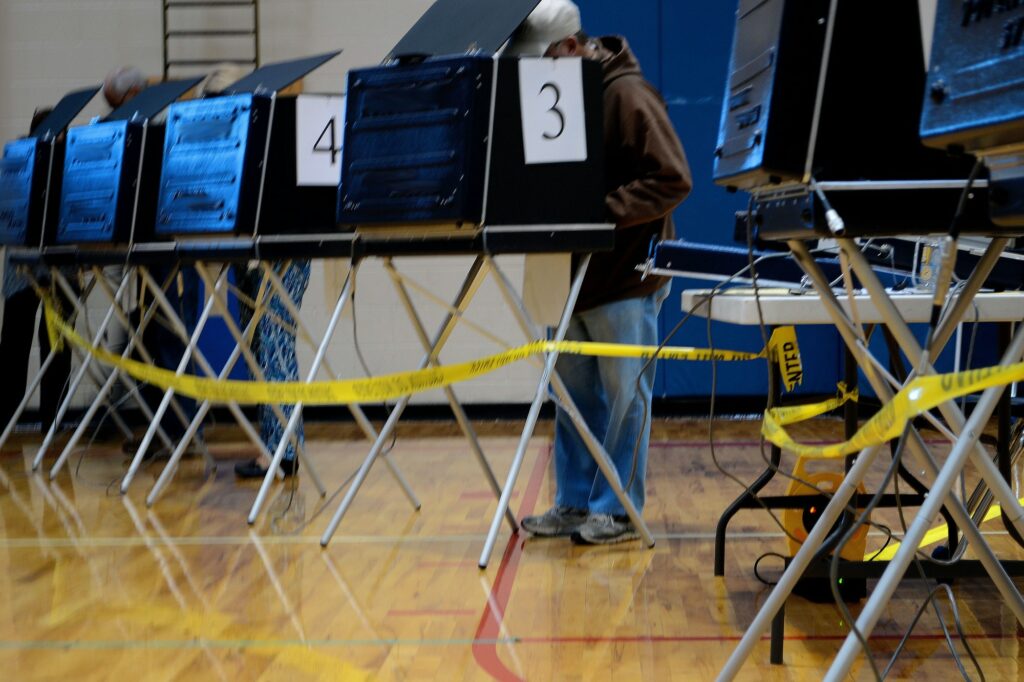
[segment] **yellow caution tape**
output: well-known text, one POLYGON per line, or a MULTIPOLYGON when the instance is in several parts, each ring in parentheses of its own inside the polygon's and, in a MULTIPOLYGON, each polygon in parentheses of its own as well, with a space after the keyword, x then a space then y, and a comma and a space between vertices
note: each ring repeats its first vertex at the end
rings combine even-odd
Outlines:
POLYGON ((782 407, 766 411, 762 429, 763 436, 775 445, 805 457, 822 459, 837 458, 856 453, 868 447, 881 444, 898 438, 909 421, 948 401, 993 387, 997 387, 1024 380, 1024 363, 993 367, 916 378, 889 401, 847 441, 823 446, 815 446, 798 443, 783 428, 790 423, 780 419, 782 407))
MULTIPOLYGON (((948 536, 948 527, 944 524, 928 531, 922 539, 918 549, 946 540, 948 536)), ((873 552, 865 554, 864 561, 888 561, 894 558, 902 543, 892 543, 879 552, 873 552)), ((982 523, 988 522, 1000 516, 1001 512, 1000 506, 996 505, 991 507, 984 517, 982 523)), ((1020 498, 1020 503, 1024 506, 1024 498, 1020 498)))
POLYGON ((50 301, 44 301, 51 346, 62 338, 84 349, 101 362, 126 373, 137 380, 192 398, 214 402, 235 402, 241 404, 282 404, 333 405, 386 401, 471 380, 534 355, 553 352, 593 356, 648 359, 657 355, 658 359, 700 361, 748 361, 770 357, 777 362, 790 390, 802 381, 802 366, 794 328, 786 327, 777 329, 766 348, 758 353, 678 347, 658 347, 570 341, 557 342, 537 341, 497 354, 459 364, 391 374, 374 378, 313 382, 264 382, 225 380, 177 374, 173 371, 118 356, 86 342, 58 314, 50 301))

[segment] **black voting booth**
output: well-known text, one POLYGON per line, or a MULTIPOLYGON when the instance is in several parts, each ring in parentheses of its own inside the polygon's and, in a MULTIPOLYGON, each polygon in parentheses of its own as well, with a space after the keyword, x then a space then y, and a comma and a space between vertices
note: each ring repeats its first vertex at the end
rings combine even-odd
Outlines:
POLYGON ((989 203, 993 221, 1002 227, 1024 226, 1024 73, 1024 4, 1015 2, 987 3, 971 0, 963 3, 940 2, 937 13, 931 66, 929 70, 920 135, 927 145, 973 153, 984 158, 991 175, 989 203))
POLYGON ((178 103, 170 108, 163 151, 164 163, 156 215, 156 234, 161 236, 192 235, 314 233, 334 230, 336 187, 299 187, 297 180, 296 137, 296 96, 278 96, 279 92, 341 53, 337 51, 318 56, 266 65, 226 88, 222 96, 178 103))
POLYGON ((164 126, 151 120, 173 102, 197 85, 201 78, 165 82, 148 88, 98 123, 70 129, 67 136, 59 221, 53 241, 60 245, 90 243, 123 243, 147 239, 152 232, 157 182, 160 176, 164 126))
MULTIPOLYGON (((840 0, 832 23, 829 0, 743 0, 739 5, 731 66, 715 156, 714 180, 722 186, 754 192, 757 235, 766 239, 833 237, 826 218, 827 207, 821 196, 808 188, 813 180, 828 191, 829 202, 845 222, 845 235, 867 237, 946 233, 975 160, 923 145, 918 134, 926 78, 918 3, 886 0, 840 0)), ((963 234, 998 234, 1000 230, 988 217, 987 190, 981 181, 968 198, 961 223, 963 234)))
POLYGON ((3 158, 0 162, 0 245, 40 247, 43 233, 54 233, 61 191, 64 157, 64 131, 101 88, 94 86, 67 94, 27 137, 9 142, 5 145, 3 158))
MULTIPOLYGON (((575 162, 527 163, 520 98, 520 59, 493 56, 537 5, 537 0, 506 2, 480 2, 472 0, 442 0, 436 3, 391 51, 386 65, 350 71, 338 222, 357 229, 380 228, 440 227, 471 235, 482 225, 593 224, 605 221, 602 119, 602 72, 599 63, 581 60, 587 158, 575 162)), ((552 112, 552 134, 557 133, 559 112, 552 112)))

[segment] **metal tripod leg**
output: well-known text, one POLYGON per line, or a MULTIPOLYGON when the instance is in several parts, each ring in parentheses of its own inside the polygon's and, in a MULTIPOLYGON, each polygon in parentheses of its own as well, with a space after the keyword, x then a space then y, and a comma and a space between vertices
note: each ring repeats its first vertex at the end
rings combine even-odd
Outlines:
MULTIPOLYGON (((151 316, 145 317, 145 324, 141 323, 137 329, 133 329, 129 316, 119 304, 115 308, 115 313, 118 317, 119 321, 129 333, 131 341, 135 341, 137 351, 144 362, 155 365, 154 359, 143 342, 144 332, 151 320, 151 316)), ((171 407, 182 426, 188 426, 189 418, 178 400, 174 398, 171 403, 171 407)), ((209 465, 215 467, 215 463, 204 442, 200 439, 199 444, 200 451, 209 465)), ((100 285, 108 299, 112 301, 112 292, 107 281, 100 279, 100 285)), ((164 292, 171 284, 177 272, 172 272, 165 281, 163 288, 164 292)), ((149 409, 147 404, 144 411, 148 415, 149 409)), ((99 270, 94 268, 95 274, 100 275, 99 270)), ((145 400, 140 400, 140 404, 145 404, 145 400)), ((123 381, 128 382, 128 378, 124 377, 123 381)))
MULTIPOLYGON (((195 354, 196 361, 208 376, 216 376, 198 348, 198 341, 212 312, 214 292, 206 302, 196 324, 193 334, 189 336, 187 330, 163 291, 155 282, 145 268, 138 268, 144 283, 154 297, 154 305, 163 309, 173 329, 186 344, 176 371, 177 376, 183 375, 195 354)), ((164 415, 169 407, 175 391, 169 387, 165 392, 151 423, 144 436, 122 481, 120 488, 122 494, 126 493, 141 464, 164 415)), ((223 267, 216 286, 222 288, 227 277, 227 268, 223 267)))
MULTIPOLYGON (((17 407, 0 437, 0 449, 2 449, 14 431, 32 396, 39 387, 48 369, 59 354, 55 349, 51 348, 50 352, 41 361, 40 367, 33 379, 28 386, 22 399, 17 407)), ((91 280, 78 298, 87 299, 95 284, 91 280)), ((78 313, 77 306, 68 319, 69 323, 73 325, 78 313)), ((39 286, 33 277, 34 286, 39 286)))
MULTIPOLYGON (((251 509, 247 520, 249 524, 254 524, 268 494, 273 480, 274 473, 280 466, 287 448, 288 441, 296 430, 302 414, 303 403, 299 402, 294 405, 292 412, 273 456, 270 466, 251 509)), ((350 297, 356 275, 357 268, 355 264, 337 301, 331 317, 306 379, 307 384, 314 381, 324 359, 341 317, 343 311, 350 297)))
MULTIPOLYGON (((498 504, 498 508, 492 521, 478 564, 480 568, 486 568, 493 550, 501 524, 501 519, 509 505, 513 489, 517 479, 538 419, 541 407, 548 391, 558 354, 554 352, 547 354, 536 392, 530 407, 525 425, 498 504)), ((560 342, 564 339, 590 260, 590 255, 586 254, 581 259, 576 271, 553 341, 560 342)))
MULTIPOLYGON (((76 292, 59 269, 54 268, 51 277, 54 283, 64 294, 65 298, 72 303, 77 315, 77 319, 83 322, 88 334, 89 325, 85 302, 87 299, 83 297, 76 297, 76 292)), ((107 401, 108 413, 112 421, 127 439, 132 435, 132 430, 120 415, 118 410, 114 403, 107 401)), ((101 368, 92 362, 89 371, 90 378, 97 387, 101 386, 107 379, 101 368)), ((98 282, 106 284, 105 276, 90 278, 86 289, 93 290, 98 282)), ((72 344, 72 350, 84 363, 84 358, 90 353, 72 344)), ((136 402, 140 403, 141 399, 130 391, 128 395, 133 397, 136 402)), ((33 287, 37 286, 33 278, 33 287)))
MULTIPOLYGON (((190 441, 196 435, 212 406, 211 400, 204 400, 199 406, 183 437, 146 498, 147 506, 151 507, 169 484, 190 441)), ((239 424, 243 431, 269 464, 272 456, 262 439, 248 420, 243 420, 239 424)), ((244 333, 246 344, 250 341, 258 323, 265 311, 265 306, 261 300, 255 300, 254 305, 254 313, 244 333)), ((242 354, 242 343, 236 345, 217 378, 222 380, 227 379, 242 354)), ((283 473, 279 469, 276 473, 283 478, 283 473)))
MULTIPOLYGON (((32 471, 38 470, 49 448, 55 439, 60 426, 64 419, 83 380, 89 373, 92 366, 93 356, 85 352, 80 367, 69 385, 66 397, 58 409, 53 422, 46 434, 32 462, 32 471)), ((114 316, 113 306, 106 313, 91 341, 92 347, 97 348, 101 345, 106 331, 114 316)), ((123 296, 131 278, 125 273, 116 292, 116 296, 118 300, 123 296)), ((55 276, 59 275, 55 268, 55 276)))
MULTIPOLYGON (((320 540, 322 546, 327 546, 363 483, 377 457, 383 452, 388 441, 410 400, 408 395, 399 400, 380 432, 377 439, 358 470, 335 514, 329 523, 320 540)), ((469 305, 483 281, 482 264, 481 258, 477 258, 472 265, 454 302, 454 310, 448 313, 430 345, 431 351, 427 353, 420 363, 418 369, 426 368, 439 354, 454 330, 461 315, 469 305)))
MULTIPOLYGON (((279 298, 295 321, 298 332, 315 352, 317 345, 304 322, 300 311, 291 298, 279 276, 269 264, 264 261, 263 266, 265 274, 273 289, 277 291, 279 298)), ((402 489, 407 499, 416 511, 421 507, 418 499, 402 473, 393 460, 389 453, 384 453, 383 458, 388 470, 402 489)), ((370 443, 374 443, 378 437, 378 433, 359 405, 351 404, 346 407, 370 443)), ((329 358, 325 356, 323 366, 330 380, 338 380, 339 374, 332 368, 329 358)))
MULTIPOLYGON (((458 424, 469 444, 495 497, 499 499, 501 492, 500 486, 481 446, 473 426, 457 398, 453 388, 449 386, 443 389, 458 424)), ((432 349, 427 333, 417 312, 407 289, 401 277, 395 269, 392 258, 385 258, 384 267, 391 278, 396 290, 424 350, 430 354, 432 349)), ((513 532, 519 528, 512 511, 506 509, 506 518, 513 532)), ((480 263, 481 278, 486 275, 487 267, 486 263, 480 263)), ((438 366, 436 355, 431 362, 431 366, 438 366)))
MULTIPOLYGON (((117 381, 121 380, 132 395, 136 395, 137 386, 133 380, 118 369, 114 368, 94 399, 78 427, 69 439, 60 455, 49 472, 51 480, 55 478, 84 434, 100 406, 101 402, 106 400, 109 393, 117 381)), ((115 300, 113 292, 106 281, 102 279, 102 273, 98 268, 94 268, 94 278, 99 279, 100 290, 106 295, 120 323, 128 334, 128 340, 120 358, 125 359, 129 358, 133 351, 137 350, 144 361, 153 364, 152 358, 142 343, 143 334, 154 316, 155 310, 151 308, 142 318, 137 329, 133 327, 119 302, 115 300)), ((167 449, 173 448, 174 443, 162 429, 158 434, 167 449)), ((172 406, 183 423, 187 423, 185 415, 177 401, 172 401, 172 406)), ((138 401, 147 417, 153 415, 149 407, 140 396, 138 401)), ((203 447, 206 457, 210 457, 203 447)))

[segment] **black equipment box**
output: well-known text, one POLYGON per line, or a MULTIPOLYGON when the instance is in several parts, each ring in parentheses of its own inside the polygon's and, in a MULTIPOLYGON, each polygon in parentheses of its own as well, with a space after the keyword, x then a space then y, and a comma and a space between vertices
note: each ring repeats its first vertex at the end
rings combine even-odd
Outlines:
POLYGON ((202 78, 163 82, 149 88, 113 112, 100 123, 70 129, 67 138, 59 224, 54 242, 58 244, 123 243, 148 240, 153 230, 157 185, 160 175, 164 125, 151 123, 151 119, 198 84, 202 78))
POLYGON ((606 222, 603 134, 603 94, 601 65, 587 60, 581 60, 586 158, 581 161, 527 163, 520 96, 520 59, 491 57, 537 5, 537 0, 491 1, 439 0, 390 53, 398 63, 352 71, 349 76, 342 182, 338 205, 338 222, 348 227, 413 229, 441 227, 471 234, 479 225, 590 224, 606 222))
POLYGON ((277 96, 278 92, 336 56, 338 51, 309 58, 266 65, 227 88, 223 96, 178 103, 169 109, 155 230, 158 235, 271 234, 324 232, 335 230, 337 187, 306 187, 298 185, 296 149, 296 96, 277 96))
POLYGON ((973 162, 922 146, 918 135, 925 71, 918 3, 908 0, 839 0, 830 44, 826 40, 830 19, 830 0, 740 0, 729 80, 723 107, 714 171, 716 183, 750 191, 789 183, 808 183, 812 175, 817 181, 965 179, 969 174, 973 162), (819 79, 826 54, 828 61, 823 91, 819 93, 819 79), (815 136, 815 108, 820 95, 821 103, 815 136))
MULTIPOLYGON (((885 183, 878 182, 842 190, 827 191, 830 206, 843 218, 846 230, 841 236, 871 238, 942 234, 948 233, 957 210, 965 181, 930 187, 924 183, 911 184, 904 188, 884 188, 885 183)), ((753 202, 755 237, 764 240, 800 239, 837 236, 830 232, 826 215, 827 209, 815 191, 802 190, 791 194, 763 195, 753 202)), ((991 221, 988 204, 988 191, 984 186, 970 190, 964 205, 964 211, 958 223, 962 234, 995 235, 1003 230, 991 221)))
POLYGON ((1024 2, 1005 0, 1000 2, 973 0, 958 2, 942 0, 937 9, 934 43, 921 124, 921 135, 926 144, 943 148, 962 149, 983 156, 991 174, 990 205, 993 221, 1003 227, 1024 226, 1024 2))
POLYGON ((939 147, 957 146, 968 151, 978 151, 1024 143, 1024 5, 1023 1, 941 0, 938 4, 932 54, 921 125, 921 136, 927 144, 939 147))
POLYGON ((67 94, 26 138, 12 141, 5 145, 3 157, 0 161, 0 245, 39 247, 44 233, 52 234, 55 228, 60 195, 64 153, 64 130, 101 88, 96 86, 67 94))
POLYGON ((351 72, 338 222, 355 226, 435 224, 464 226, 559 223, 600 223, 605 221, 603 160, 601 66, 595 62, 582 61, 586 121, 587 159, 580 163, 526 164, 521 121, 517 59, 494 59, 487 57, 434 58, 418 64, 388 66, 351 72), (492 95, 494 100, 493 130, 491 134, 492 95))

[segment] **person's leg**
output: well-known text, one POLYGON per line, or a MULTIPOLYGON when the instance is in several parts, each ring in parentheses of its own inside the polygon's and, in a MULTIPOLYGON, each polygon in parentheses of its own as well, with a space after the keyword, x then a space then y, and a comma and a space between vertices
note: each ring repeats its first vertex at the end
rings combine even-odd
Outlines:
MULTIPOLYGON (((556 406, 554 457, 556 473, 556 505, 587 511, 591 493, 593 478, 597 472, 596 464, 569 416, 561 407, 556 406)), ((608 423, 608 411, 605 393, 600 384, 597 358, 564 354, 559 356, 556 366, 556 370, 584 419, 598 440, 603 441, 608 423)), ((593 341, 582 320, 574 315, 565 339, 575 341, 593 341)))
MULTIPOLYGON (((268 381, 299 381, 299 370, 296 352, 296 336, 293 329, 286 329, 264 316, 258 327, 259 344, 258 359, 268 381)), ((301 307, 302 300, 309 282, 310 264, 309 260, 293 262, 281 279, 285 288, 297 307, 301 307)), ((284 428, 270 406, 260 405, 259 410, 261 437, 271 452, 278 447, 284 428)), ((270 298, 269 309, 273 315, 293 327, 295 322, 277 293, 270 298)), ((284 462, 295 463, 296 455, 294 444, 289 442, 284 458, 284 462)), ((304 426, 300 415, 295 434, 300 445, 304 447, 304 426)), ((290 404, 282 407, 286 418, 290 419, 293 409, 290 404)))
MULTIPOLYGON (((596 464, 568 415, 561 407, 556 407, 554 454, 556 477, 555 506, 544 514, 523 518, 522 525, 527 531, 540 536, 562 536, 572 534, 585 519, 594 478, 597 471, 596 464)), ((607 425, 607 407, 603 390, 600 386, 596 358, 564 354, 559 356, 556 369, 578 409, 597 438, 602 441, 607 425)), ((567 340, 586 341, 591 340, 588 332, 579 316, 573 316, 566 334, 567 340)))
MULTIPOLYGON (((641 514, 644 507, 648 448, 651 423, 651 403, 655 373, 654 362, 644 371, 645 359, 599 358, 598 365, 601 384, 608 397, 609 409, 608 427, 603 444, 633 505, 641 514)), ((647 297, 616 302, 584 313, 583 317, 595 340, 650 346, 658 344, 658 313, 666 292, 661 290, 647 297)), ((594 478, 588 505, 592 517, 580 531, 582 541, 611 541, 636 537, 636 531, 625 517, 625 511, 604 475, 599 472, 594 478), (599 528, 589 528, 594 522, 599 528)))
POLYGON ((3 320, 0 329, 0 354, 7 366, 4 390, 0 392, 0 429, 6 426, 23 398, 26 388, 29 356, 31 352, 34 324, 39 301, 32 289, 26 288, 8 297, 4 303, 3 320))

